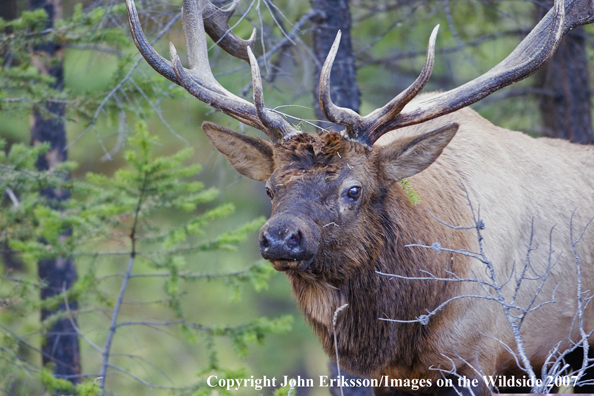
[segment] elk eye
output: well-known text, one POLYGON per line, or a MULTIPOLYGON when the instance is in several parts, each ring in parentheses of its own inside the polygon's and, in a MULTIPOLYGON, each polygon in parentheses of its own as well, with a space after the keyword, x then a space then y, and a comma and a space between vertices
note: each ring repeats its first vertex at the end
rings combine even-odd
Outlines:
POLYGON ((359 198, 361 194, 361 187, 357 186, 352 186, 354 187, 350 187, 347 192, 347 196, 352 199, 355 200, 359 198))
POLYGON ((274 193, 270 188, 266 188, 266 193, 270 199, 273 199, 274 195, 274 193))

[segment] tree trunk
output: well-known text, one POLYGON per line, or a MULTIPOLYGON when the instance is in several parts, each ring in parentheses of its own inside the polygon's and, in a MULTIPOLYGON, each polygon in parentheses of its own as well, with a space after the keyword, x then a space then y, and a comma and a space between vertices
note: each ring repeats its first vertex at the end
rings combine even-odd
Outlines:
MULTIPOLYGON (((312 9, 320 11, 321 16, 314 19, 313 44, 316 61, 315 77, 313 90, 315 100, 314 107, 318 120, 326 120, 319 106, 319 78, 322 66, 337 34, 338 30, 342 30, 342 37, 340 45, 331 74, 331 97, 334 103, 342 107, 346 107, 358 112, 360 105, 360 96, 356 81, 356 71, 351 38, 351 18, 348 0, 311 0, 312 9)), ((327 126, 326 122, 321 126, 327 126)))
MULTIPOLYGON (((553 57, 539 72, 538 87, 550 93, 539 97, 539 107, 542 121, 543 135, 566 139, 576 143, 587 144, 594 144, 594 133, 592 127, 589 72, 588 74, 588 60, 586 54, 586 42, 583 27, 579 27, 565 35, 553 57)), ((538 7, 537 18, 540 19, 549 8, 538 7)), ((552 5, 553 1, 546 1, 547 7, 552 5)))
MULTIPOLYGON (((76 327, 76 312, 78 308, 76 301, 68 301, 68 307, 64 301, 56 310, 41 309, 41 321, 59 312, 70 311, 69 317, 56 322, 46 335, 42 347, 44 365, 52 364, 56 377, 67 379, 74 383, 79 382, 80 367, 79 342, 76 327)), ((31 145, 38 145, 45 142, 50 144, 50 150, 36 161, 37 170, 48 170, 67 159, 65 121, 64 122, 65 108, 63 103, 47 102, 43 109, 35 109, 31 117, 31 145)), ((74 262, 68 258, 59 258, 54 260, 45 259, 38 262, 38 275, 44 286, 41 290, 41 298, 46 299, 60 294, 71 287, 78 278, 74 262)), ((63 50, 58 44, 48 43, 35 48, 33 53, 38 54, 36 64, 40 72, 54 77, 53 89, 62 90, 64 86, 63 67, 63 50)), ((52 28, 55 20, 61 18, 61 0, 29 0, 28 5, 29 10, 44 8, 49 16, 46 28, 52 28)), ((69 191, 50 189, 46 189, 41 192, 52 206, 58 207, 59 203, 69 198, 69 191)), ((70 231, 65 229, 63 238, 69 237, 70 231)))
POLYGON ((17 15, 17 0, 2 0, 0 3, 0 18, 4 19, 5 20, 11 20, 16 19, 17 15))

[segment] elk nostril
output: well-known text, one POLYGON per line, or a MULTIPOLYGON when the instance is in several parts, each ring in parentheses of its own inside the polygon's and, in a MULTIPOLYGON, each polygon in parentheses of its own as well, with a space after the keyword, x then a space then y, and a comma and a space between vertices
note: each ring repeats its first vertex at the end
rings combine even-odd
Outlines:
POLYGON ((270 247, 270 243, 268 238, 266 235, 262 235, 260 241, 260 245, 261 249, 266 250, 270 247))
POLYGON ((300 230, 296 232, 292 233, 288 236, 286 240, 287 246, 289 249, 293 249, 299 246, 302 238, 300 230))

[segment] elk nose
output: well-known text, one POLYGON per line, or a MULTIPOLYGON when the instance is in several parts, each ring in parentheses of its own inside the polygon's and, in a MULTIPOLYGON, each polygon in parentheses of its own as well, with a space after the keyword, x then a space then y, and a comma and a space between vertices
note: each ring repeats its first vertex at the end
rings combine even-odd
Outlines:
POLYGON ((273 260, 297 260, 303 257, 303 248, 301 242, 303 239, 303 235, 301 231, 295 229, 295 230, 285 227, 272 227, 265 230, 262 230, 260 234, 260 248, 262 256, 266 259, 273 260))
POLYGON ((307 231, 301 221, 297 219, 293 220, 289 219, 282 222, 270 221, 260 230, 260 250, 263 257, 269 260, 304 260, 312 257, 315 252, 308 252, 311 243, 308 243, 308 238, 306 237, 307 231))

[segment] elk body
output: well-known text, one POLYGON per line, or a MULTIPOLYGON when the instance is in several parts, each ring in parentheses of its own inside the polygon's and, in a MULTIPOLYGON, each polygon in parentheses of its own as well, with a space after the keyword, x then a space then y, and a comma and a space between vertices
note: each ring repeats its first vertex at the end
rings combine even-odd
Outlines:
MULTIPOLYGON (((341 366, 352 373, 374 377, 429 379, 434 384, 446 373, 480 379, 480 375, 522 374, 512 353, 516 344, 501 303, 485 298, 495 292, 484 285, 490 280, 484 263, 466 255, 409 245, 429 245, 438 242, 442 247, 477 252, 484 247, 484 255, 491 261, 503 295, 518 306, 537 309, 524 315, 521 332, 527 359, 538 372, 552 348, 568 349, 571 339, 579 340, 576 256, 581 267, 581 291, 594 290, 594 227, 585 228, 594 214, 594 149, 552 139, 537 139, 495 126, 465 106, 534 72, 555 50, 565 25, 563 5, 561 1, 507 59, 486 74, 453 91, 416 97, 429 77, 433 63, 434 32, 431 37, 426 65, 417 81, 388 104, 365 117, 333 105, 327 81, 340 38, 335 43, 321 74, 320 105, 330 121, 345 127, 345 131, 316 134, 301 133, 264 105, 257 61, 250 48, 252 41, 243 42, 228 34, 253 67, 254 105, 229 93, 215 81, 208 64, 201 11, 212 5, 184 0, 184 21, 190 69, 183 68, 172 45, 171 63, 154 52, 142 34, 132 1, 127 0, 131 29, 140 52, 155 69, 213 107, 267 133, 271 142, 239 134, 212 123, 203 123, 204 132, 240 174, 265 183, 272 202, 272 215, 260 232, 261 255, 289 277, 297 303, 330 357, 337 355, 341 366), (399 181, 406 177, 423 201, 421 205, 412 204, 399 181), (458 229, 445 225, 470 226, 476 223, 479 208, 483 242, 480 246, 475 228, 458 229), (435 280, 430 278, 468 279, 472 281, 435 280), (433 316, 418 319, 443 305, 433 316), (377 272, 399 275, 390 278, 377 272), (393 323, 379 318, 401 320, 393 323), (583 231, 580 243, 573 245, 583 231)), ((418 392, 443 394, 454 389, 376 389, 376 393, 418 392)), ((582 311, 584 331, 594 330, 594 306, 582 311)), ((473 392, 487 395, 491 389, 481 380, 473 392)), ((229 14, 219 13, 217 27, 228 22, 229 14)), ((224 43, 224 49, 234 53, 239 51, 224 43)))

